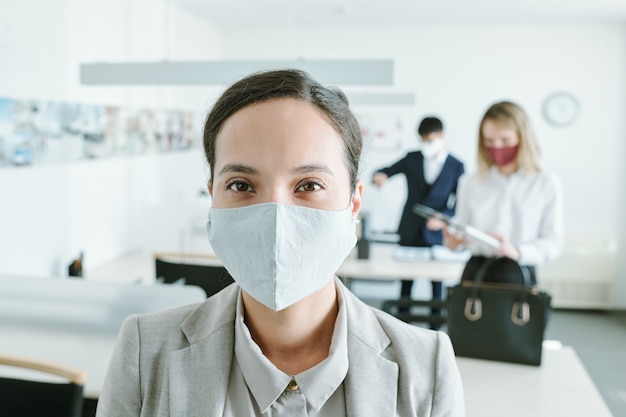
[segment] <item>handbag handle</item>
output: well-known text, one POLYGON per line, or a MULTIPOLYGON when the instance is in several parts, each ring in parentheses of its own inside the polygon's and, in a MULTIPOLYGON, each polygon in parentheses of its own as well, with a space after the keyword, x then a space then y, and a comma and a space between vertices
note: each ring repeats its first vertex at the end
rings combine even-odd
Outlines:
MULTIPOLYGON (((491 258, 487 258, 486 262, 481 265, 476 273, 473 281, 478 285, 483 282, 484 277, 489 269, 496 261, 500 259, 504 259, 504 257, 495 257, 491 258)), ((522 276, 522 283, 521 283, 525 290, 527 290, 532 286, 530 280, 530 274, 527 266, 514 262, 519 268, 521 272, 522 276)))
MULTIPOLYGON (((479 296, 479 291, 485 275, 487 271, 500 257, 489 258, 479 268, 473 281, 471 298, 466 299, 464 314, 469 321, 478 321, 482 316, 482 302, 479 296)), ((527 301, 527 295, 530 291, 531 286, 530 279, 530 274, 528 268, 516 262, 522 274, 522 291, 520 291, 520 300, 513 303, 511 314, 511 319, 513 323, 520 326, 524 325, 530 321, 530 307, 527 301)))

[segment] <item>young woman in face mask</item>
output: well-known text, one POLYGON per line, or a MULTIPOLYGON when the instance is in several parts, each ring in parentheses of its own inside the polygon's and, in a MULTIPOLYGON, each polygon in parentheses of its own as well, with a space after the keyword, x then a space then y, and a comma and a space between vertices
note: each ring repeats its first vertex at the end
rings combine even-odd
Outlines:
POLYGON ((211 174, 208 187, 213 201, 206 226, 212 247, 236 282, 202 303, 166 312, 129 317, 124 323, 98 403, 98 416, 383 416, 464 416, 463 391, 450 341, 445 334, 411 326, 361 302, 335 278, 335 272, 356 243, 355 220, 360 208, 363 185, 357 177, 361 146, 360 129, 343 93, 321 86, 307 74, 293 69, 254 74, 234 84, 219 98, 207 118, 204 133, 204 147, 211 174))
POLYGON ((478 139, 478 172, 461 179, 458 193, 456 219, 489 233, 499 241, 497 248, 473 239, 444 230, 444 242, 450 249, 463 245, 470 249, 473 255, 468 262, 462 276, 462 280, 472 280, 480 267, 490 258, 498 258, 489 268, 485 277, 486 281, 496 281, 520 283, 520 270, 517 264, 528 266, 531 283, 536 284, 535 266, 560 254, 563 243, 563 221, 561 188, 558 179, 542 170, 539 163, 539 148, 526 113, 520 106, 510 102, 500 102, 493 105, 487 110, 480 123, 478 139))

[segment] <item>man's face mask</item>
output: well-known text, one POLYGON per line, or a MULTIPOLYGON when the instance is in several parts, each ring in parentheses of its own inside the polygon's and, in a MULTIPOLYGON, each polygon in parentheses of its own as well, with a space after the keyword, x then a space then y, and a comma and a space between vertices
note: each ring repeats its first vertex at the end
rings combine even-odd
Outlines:
POLYGON ((355 222, 350 208, 338 211, 331 211, 277 203, 264 203, 236 208, 210 208, 207 229, 211 246, 235 281, 254 298, 276 312, 283 309, 323 288, 333 276, 356 243, 355 222))
POLYGON ((445 146, 443 138, 439 138, 429 141, 421 141, 421 151, 425 158, 431 158, 439 154, 443 150, 445 146))

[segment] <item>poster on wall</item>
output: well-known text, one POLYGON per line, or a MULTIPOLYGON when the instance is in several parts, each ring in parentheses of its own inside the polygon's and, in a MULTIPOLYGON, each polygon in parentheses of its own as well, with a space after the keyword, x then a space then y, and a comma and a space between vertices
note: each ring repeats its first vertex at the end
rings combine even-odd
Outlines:
POLYGON ((194 117, 192 112, 149 109, 132 109, 120 107, 4 98, 0 97, 0 168, 59 162, 68 162, 85 159, 95 159, 117 155, 136 155, 190 149, 194 143, 194 117))
POLYGON ((398 150, 402 145, 402 116, 394 114, 360 114, 359 121, 361 132, 364 142, 369 144, 372 149, 381 150, 398 150))

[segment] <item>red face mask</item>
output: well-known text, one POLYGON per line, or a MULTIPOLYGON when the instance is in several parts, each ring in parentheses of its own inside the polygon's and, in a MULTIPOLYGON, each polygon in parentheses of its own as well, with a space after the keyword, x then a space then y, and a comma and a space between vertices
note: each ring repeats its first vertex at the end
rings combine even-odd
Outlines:
POLYGON ((489 147, 484 147, 496 165, 500 167, 508 165, 516 159, 519 147, 519 145, 513 145, 515 146, 503 147, 499 148, 489 147))

